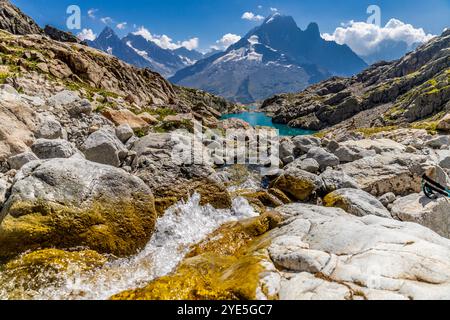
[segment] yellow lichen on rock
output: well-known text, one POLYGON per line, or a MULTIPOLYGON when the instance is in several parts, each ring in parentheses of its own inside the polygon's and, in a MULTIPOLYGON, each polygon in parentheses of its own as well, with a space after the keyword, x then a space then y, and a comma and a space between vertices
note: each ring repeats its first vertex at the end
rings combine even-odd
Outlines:
POLYGON ((312 182, 307 179, 298 178, 293 176, 287 176, 283 175, 276 180, 271 186, 288 193, 300 201, 306 201, 316 189, 316 187, 313 182, 312 182))
POLYGON ((323 200, 324 205, 327 207, 337 207, 347 211, 348 207, 348 204, 343 197, 333 192, 333 193, 328 194, 323 200))
POLYGON ((16 259, 9 262, 0 268, 0 287, 8 291, 8 299, 27 299, 32 297, 34 292, 48 286, 64 283, 69 275, 75 275, 93 271, 101 267, 107 262, 107 258, 94 251, 88 250, 70 252, 56 249, 45 249, 22 255, 16 259))
POLYGON ((281 220, 280 216, 274 213, 268 213, 258 217, 244 221, 226 224, 213 233, 205 240, 194 247, 174 273, 155 280, 143 289, 127 291, 113 296, 112 300, 250 300, 255 298, 261 275, 265 270, 262 264, 267 257, 261 250, 270 244, 264 240, 264 234, 277 226, 281 220))
POLYGON ((49 202, 44 203, 36 202, 17 202, 9 209, 10 214, 6 216, 0 227, 0 260, 10 259, 26 251, 44 248, 51 248, 68 249, 78 247, 85 247, 103 253, 112 254, 118 256, 128 256, 136 253, 146 245, 150 238, 155 225, 156 213, 153 204, 153 197, 146 195, 140 198, 136 194, 135 202, 111 200, 102 199, 85 209, 75 208, 49 202))

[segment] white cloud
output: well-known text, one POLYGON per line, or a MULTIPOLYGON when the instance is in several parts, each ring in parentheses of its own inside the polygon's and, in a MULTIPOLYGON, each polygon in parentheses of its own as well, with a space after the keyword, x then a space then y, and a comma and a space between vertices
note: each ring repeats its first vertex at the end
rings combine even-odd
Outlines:
POLYGON ((120 30, 124 30, 127 26, 127 22, 123 22, 118 24, 117 25, 116 27, 120 30))
POLYGON ((217 45, 212 46, 211 48, 216 50, 225 49, 229 47, 231 45, 241 40, 241 36, 235 34, 227 33, 229 34, 225 34, 221 39, 216 41, 217 45))
POLYGON ((102 23, 107 24, 109 24, 113 22, 113 19, 110 17, 104 17, 100 19, 102 23))
POLYGON ((147 41, 151 41, 155 43, 159 46, 164 49, 169 49, 173 50, 181 47, 185 47, 186 49, 191 50, 198 48, 199 44, 199 38, 193 38, 180 42, 173 42, 173 39, 166 35, 153 35, 149 30, 144 27, 140 27, 137 31, 132 34, 143 36, 147 41))
POLYGON ((322 34, 322 37, 326 40, 331 41, 335 41, 340 44, 346 44, 357 54, 364 57, 373 54, 379 49, 379 45, 384 41, 403 41, 411 48, 414 44, 427 42, 429 40, 434 36, 425 32, 422 28, 416 28, 410 24, 408 24, 396 19, 391 19, 383 28, 374 24, 369 24, 365 22, 359 22, 351 21, 337 28, 333 34, 322 34))
POLYGON ((89 17, 93 19, 95 19, 96 18, 95 13, 99 10, 97 9, 92 8, 87 11, 89 17))
POLYGON ((264 19, 264 17, 260 15, 256 15, 252 12, 245 12, 242 16, 241 18, 245 20, 254 21, 260 21, 264 19))
POLYGON ((273 7, 272 7, 269 9, 273 12, 278 12, 278 9, 273 7))
POLYGON ((258 9, 262 9, 264 7, 262 5, 258 5, 258 9))
POLYGON ((78 33, 77 37, 81 40, 83 41, 86 40, 94 41, 95 40, 97 36, 93 31, 92 29, 84 29, 79 33, 78 33))

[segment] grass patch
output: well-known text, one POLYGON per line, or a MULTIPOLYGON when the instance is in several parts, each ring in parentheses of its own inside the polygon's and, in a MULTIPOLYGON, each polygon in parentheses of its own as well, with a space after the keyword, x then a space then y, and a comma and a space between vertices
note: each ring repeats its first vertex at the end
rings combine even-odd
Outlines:
POLYGON ((355 132, 362 133, 366 138, 382 132, 389 132, 395 130, 399 128, 398 126, 383 126, 385 127, 380 127, 362 128, 356 129, 355 132))

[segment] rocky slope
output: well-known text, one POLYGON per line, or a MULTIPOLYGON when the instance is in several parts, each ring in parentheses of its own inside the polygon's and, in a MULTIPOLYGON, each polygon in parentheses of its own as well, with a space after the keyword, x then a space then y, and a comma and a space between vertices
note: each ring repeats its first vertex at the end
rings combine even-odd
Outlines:
POLYGON ((281 92, 295 92, 301 90, 309 85, 327 78, 332 75, 351 75, 357 73, 367 66, 363 61, 346 46, 341 46, 333 42, 329 42, 322 39, 317 24, 311 23, 305 31, 299 29, 292 17, 275 14, 265 20, 262 25, 252 30, 241 40, 228 48, 225 52, 219 53, 198 62, 192 66, 177 72, 170 80, 181 85, 202 89, 224 97, 231 100, 243 103, 250 103, 261 100, 281 92))
POLYGON ((5 30, 11 33, 20 35, 31 34, 41 34, 42 32, 41 28, 29 17, 24 14, 15 6, 11 4, 9 0, 0 0, 0 29, 5 30))
POLYGON ((321 83, 308 88, 304 91, 297 94, 289 94, 272 97, 263 103, 262 109, 274 113, 274 122, 289 124, 290 126, 318 130, 334 126, 340 123, 348 129, 367 127, 390 126, 422 120, 438 115, 449 108, 450 94, 450 31, 446 31, 442 35, 431 40, 403 58, 391 63, 378 63, 352 78, 332 78, 321 83))

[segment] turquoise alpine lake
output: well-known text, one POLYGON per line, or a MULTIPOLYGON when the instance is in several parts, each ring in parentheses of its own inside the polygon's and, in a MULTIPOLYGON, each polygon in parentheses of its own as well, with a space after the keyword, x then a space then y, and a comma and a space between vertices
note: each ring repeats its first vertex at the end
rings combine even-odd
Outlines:
POLYGON ((221 116, 221 120, 230 119, 234 118, 243 120, 247 122, 254 127, 260 126, 261 127, 269 127, 273 128, 278 129, 280 136, 292 136, 307 135, 314 134, 315 131, 301 129, 297 128, 293 128, 283 124, 277 124, 272 122, 272 118, 268 116, 262 112, 245 112, 237 114, 229 114, 221 116))

